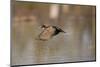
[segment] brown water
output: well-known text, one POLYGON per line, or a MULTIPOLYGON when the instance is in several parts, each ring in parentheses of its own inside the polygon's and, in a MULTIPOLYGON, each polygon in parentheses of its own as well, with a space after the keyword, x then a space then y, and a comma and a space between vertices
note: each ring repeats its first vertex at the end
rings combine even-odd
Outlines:
MULTIPOLYGON (((43 19, 48 17, 46 17, 48 13, 48 12, 46 13, 44 12, 39 15, 41 15, 45 18, 39 17, 39 18, 33 15, 22 15, 18 16, 17 14, 11 19, 13 20, 11 24, 12 24, 11 32, 12 36, 11 38, 12 56, 12 65, 19 65, 34 64, 51 63, 66 62, 83 61, 88 61, 95 60, 95 17, 94 13, 91 12, 91 10, 94 10, 94 7, 88 7, 84 6, 84 7, 81 6, 82 10, 84 8, 88 9, 88 10, 79 15, 75 14, 77 13, 72 13, 70 9, 69 13, 70 12, 69 14, 62 14, 60 18, 60 22, 55 22, 59 20, 57 20, 53 22, 50 22, 53 20, 45 20, 43 19), (68 33, 61 33, 56 36, 55 36, 47 41, 43 41, 39 40, 36 39, 40 33, 41 32, 41 28, 40 27, 42 23, 43 25, 43 21, 44 21, 52 25, 54 25, 58 26, 68 33), (88 16, 84 15, 88 13, 91 13, 88 16), (28 17, 31 20, 27 20, 28 17)), ((20 12, 23 13, 23 11, 20 12)), ((79 8, 74 8, 77 9, 79 8)), ((33 9, 32 11, 34 11, 33 9)), ((43 11, 42 9, 41 11, 43 11)), ((73 12, 75 12, 74 10, 73 12)), ((20 14, 19 12, 18 14, 20 14)), ((28 12, 29 14, 29 11, 28 12)))

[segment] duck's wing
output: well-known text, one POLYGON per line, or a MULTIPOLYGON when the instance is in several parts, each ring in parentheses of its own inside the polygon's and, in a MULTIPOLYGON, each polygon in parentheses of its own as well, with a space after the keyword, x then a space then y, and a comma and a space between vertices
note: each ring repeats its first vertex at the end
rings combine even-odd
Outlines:
POLYGON ((55 30, 51 27, 47 28, 46 28, 40 33, 39 38, 41 40, 47 40, 51 38, 54 33, 55 30))
POLYGON ((66 33, 65 31, 60 28, 56 26, 53 26, 55 29, 61 32, 66 33))

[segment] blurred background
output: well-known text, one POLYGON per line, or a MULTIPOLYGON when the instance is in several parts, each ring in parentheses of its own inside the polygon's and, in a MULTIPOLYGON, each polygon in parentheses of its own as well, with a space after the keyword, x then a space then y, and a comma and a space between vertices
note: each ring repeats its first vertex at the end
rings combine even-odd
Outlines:
POLYGON ((11 64, 14 65, 18 65, 35 64, 54 63, 67 62, 86 61, 91 61, 96 60, 95 51, 96 46, 95 39, 96 33, 95 29, 96 19, 96 8, 95 6, 77 5, 58 4, 57 4, 33 2, 27 2, 17 1, 12 3, 12 11, 11 34, 11 64), (41 32, 42 31, 40 27, 40 26, 44 24, 48 24, 57 26, 67 32, 68 33, 64 34, 60 33, 60 34, 54 37, 47 41, 36 40, 36 39, 41 32))

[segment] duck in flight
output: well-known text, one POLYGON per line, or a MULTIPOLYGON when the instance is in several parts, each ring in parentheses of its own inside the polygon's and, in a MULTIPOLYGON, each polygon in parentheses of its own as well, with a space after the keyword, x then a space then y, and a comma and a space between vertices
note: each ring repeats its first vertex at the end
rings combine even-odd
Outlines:
POLYGON ((45 41, 53 37, 54 36, 58 35, 60 33, 67 33, 60 28, 56 26, 53 26, 45 24, 40 27, 44 30, 39 34, 39 40, 41 40, 45 41))

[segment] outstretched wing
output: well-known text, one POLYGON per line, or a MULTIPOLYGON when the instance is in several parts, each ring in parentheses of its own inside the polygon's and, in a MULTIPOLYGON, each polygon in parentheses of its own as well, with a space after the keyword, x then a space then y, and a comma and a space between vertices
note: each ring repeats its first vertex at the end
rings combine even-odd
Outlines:
POLYGON ((50 27, 46 28, 40 33, 39 38, 41 40, 47 40, 51 38, 54 33, 55 29, 53 27, 50 27))
POLYGON ((55 28, 60 32, 67 33, 64 31, 60 28, 56 26, 52 26, 55 28))

